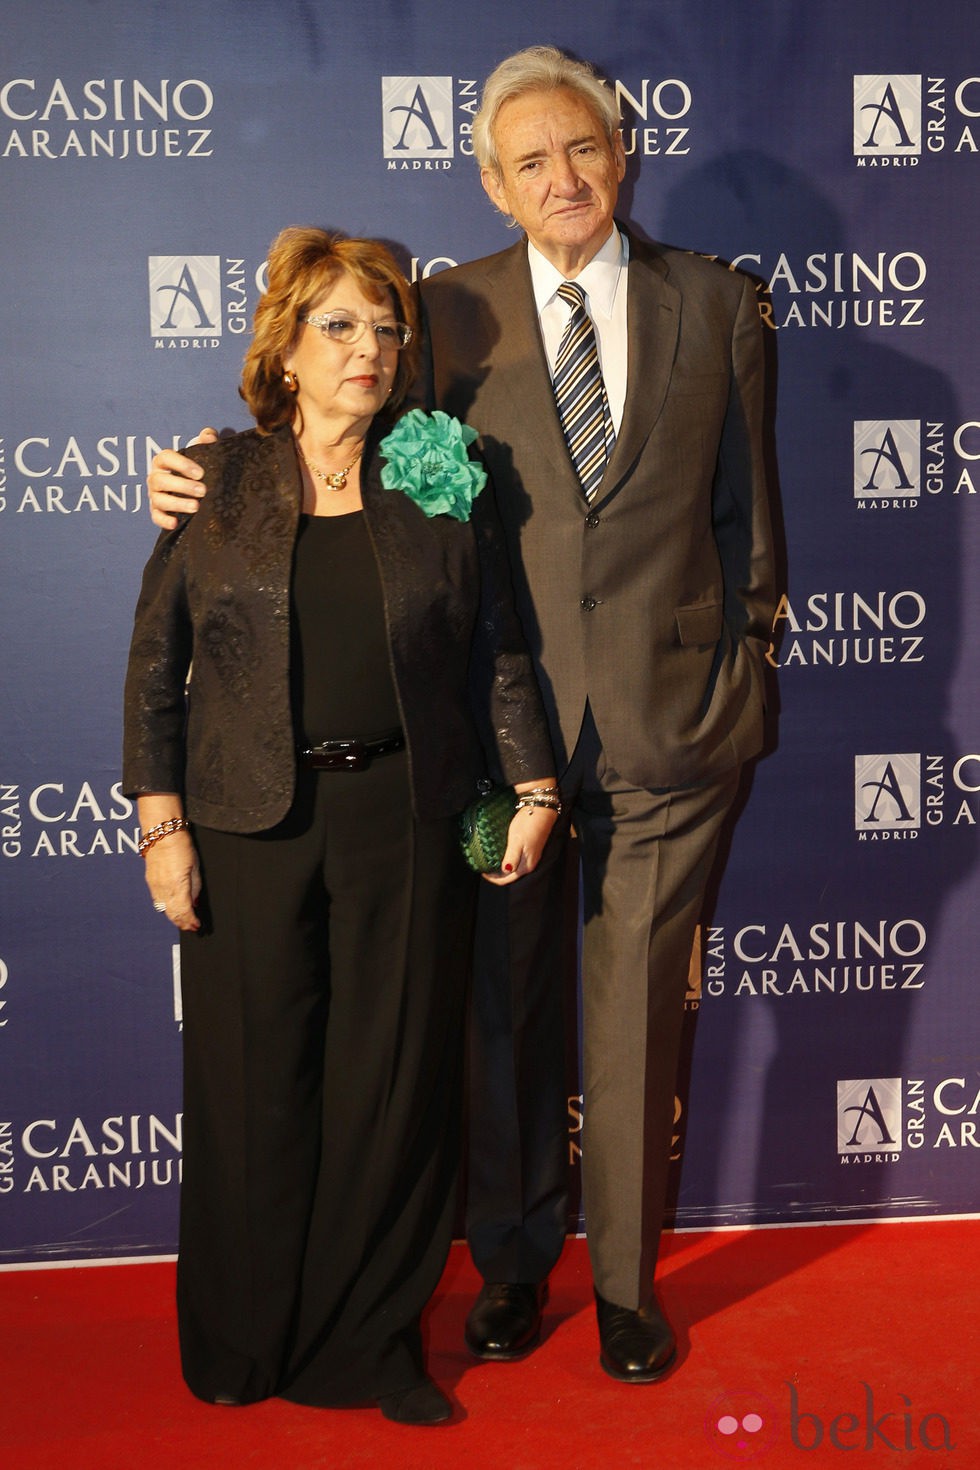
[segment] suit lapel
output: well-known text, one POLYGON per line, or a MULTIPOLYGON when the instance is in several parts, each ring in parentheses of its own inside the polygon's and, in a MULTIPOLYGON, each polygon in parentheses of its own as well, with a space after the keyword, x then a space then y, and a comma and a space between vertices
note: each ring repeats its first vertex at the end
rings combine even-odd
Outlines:
POLYGON ((666 266, 658 254, 630 235, 630 256, 627 281, 627 392, 622 422, 611 459, 594 501, 597 505, 618 489, 634 464, 663 409, 670 381, 680 326, 680 294, 666 279, 666 266))
POLYGON ((527 255, 526 242, 522 241, 510 250, 494 258, 486 273, 500 327, 500 338, 494 349, 494 375, 501 384, 522 439, 532 434, 538 448, 552 463, 557 480, 584 505, 580 484, 570 458, 558 415, 549 367, 542 342, 527 255))
MULTIPOLYGON (((627 393, 622 421, 611 460, 593 503, 598 506, 620 488, 638 457, 665 405, 680 327, 681 297, 668 281, 666 264, 658 253, 630 235, 630 256, 627 281, 627 393)), ((486 276, 501 334, 494 348, 494 373, 522 436, 533 433, 540 451, 551 460, 557 479, 584 509, 586 503, 570 458, 558 416, 549 369, 541 338, 524 241, 489 260, 486 276)))

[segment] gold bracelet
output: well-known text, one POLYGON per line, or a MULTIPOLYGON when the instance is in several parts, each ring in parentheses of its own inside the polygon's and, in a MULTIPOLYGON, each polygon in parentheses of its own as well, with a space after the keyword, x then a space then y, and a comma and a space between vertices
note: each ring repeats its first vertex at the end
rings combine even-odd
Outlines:
POLYGON ((163 838, 179 831, 189 829, 190 825, 189 821, 183 817, 174 817, 158 824, 147 830, 139 840, 137 849, 140 856, 144 856, 149 849, 163 838))

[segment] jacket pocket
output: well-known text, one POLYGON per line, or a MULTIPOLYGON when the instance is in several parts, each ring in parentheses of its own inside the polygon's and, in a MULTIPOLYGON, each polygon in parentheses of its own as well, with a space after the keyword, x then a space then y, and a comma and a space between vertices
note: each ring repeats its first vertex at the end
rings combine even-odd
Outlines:
POLYGON ((716 644, 721 636, 723 625, 723 609, 720 601, 681 607, 675 610, 675 620, 679 641, 683 646, 710 645, 716 644))

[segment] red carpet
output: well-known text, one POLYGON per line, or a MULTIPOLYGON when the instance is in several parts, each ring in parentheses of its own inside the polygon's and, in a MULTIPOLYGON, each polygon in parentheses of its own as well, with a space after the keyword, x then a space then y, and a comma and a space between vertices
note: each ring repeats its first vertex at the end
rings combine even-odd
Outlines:
POLYGON ((522 1364, 480 1365, 462 1347, 462 1324, 477 1281, 463 1247, 456 1247, 430 1315, 431 1366, 458 1406, 451 1425, 415 1431, 387 1424, 376 1411, 314 1411, 275 1401, 239 1411, 201 1405, 185 1391, 177 1367, 170 1264, 0 1273, 0 1470, 238 1470, 311 1470, 315 1467, 387 1467, 396 1470, 612 1470, 624 1466, 664 1470, 722 1470, 734 1461, 780 1470, 785 1467, 871 1465, 980 1467, 980 1298, 976 1262, 980 1221, 962 1221, 670 1235, 666 1240, 659 1290, 681 1340, 678 1367, 658 1385, 631 1388, 612 1382, 599 1370, 585 1242, 570 1241, 554 1279, 543 1346, 522 1364))

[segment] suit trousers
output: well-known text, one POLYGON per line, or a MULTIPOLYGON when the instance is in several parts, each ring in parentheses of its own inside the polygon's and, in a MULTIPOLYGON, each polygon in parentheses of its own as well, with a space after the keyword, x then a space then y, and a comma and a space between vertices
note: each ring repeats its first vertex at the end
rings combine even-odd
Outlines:
POLYGON ((619 776, 605 756, 588 706, 576 748, 561 783, 565 811, 538 872, 505 889, 480 893, 471 1054, 482 1061, 471 1069, 471 1160, 467 1191, 468 1236, 475 1262, 486 1280, 541 1281, 556 1260, 564 1237, 568 1162, 566 1048, 562 1034, 563 938, 576 914, 566 870, 563 839, 573 821, 580 847, 584 920, 581 981, 584 1106, 582 1173, 586 1231, 596 1290, 609 1301, 633 1309, 650 1302, 666 1198, 677 1070, 691 950, 720 833, 738 788, 739 767, 717 782, 663 790, 636 789, 619 776), (488 1055, 505 1062, 493 1094, 487 1095, 488 1055), (501 958, 508 951, 511 971, 487 963, 501 958))
POLYGON ((314 1406, 363 1402, 412 1386, 424 1376, 419 1315, 438 1281, 448 1252, 455 1203, 465 1004, 475 880, 462 862, 454 819, 419 823, 411 812, 405 752, 378 759, 364 772, 300 772, 296 802, 287 818, 271 831, 247 836, 197 828, 205 897, 203 932, 182 936, 185 1122, 178 1276, 178 1317, 185 1379, 199 1398, 248 1402, 275 1394, 314 1406))

